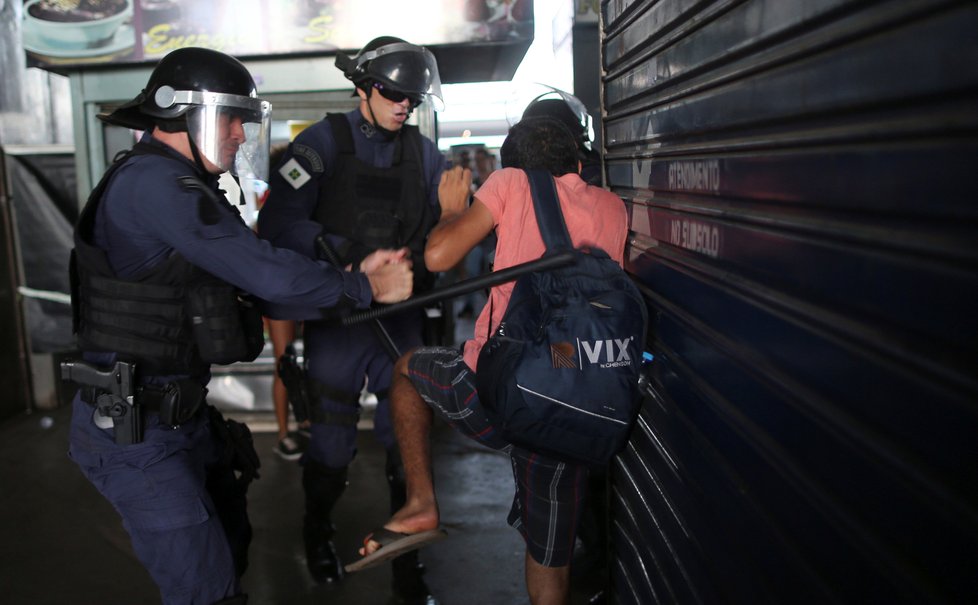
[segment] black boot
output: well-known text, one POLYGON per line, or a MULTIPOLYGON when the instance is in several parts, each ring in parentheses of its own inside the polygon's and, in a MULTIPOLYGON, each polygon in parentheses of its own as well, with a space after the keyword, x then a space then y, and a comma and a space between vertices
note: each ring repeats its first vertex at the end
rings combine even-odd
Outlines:
MULTIPOLYGON (((404 554, 392 560, 392 596, 388 605, 438 605, 438 601, 433 597, 423 578, 425 567, 420 563, 417 550, 404 554)), ((392 515, 406 503, 406 488, 403 467, 397 448, 388 451, 385 470, 389 487, 391 511, 392 515)))
POLYGON ((303 468, 303 486, 305 493, 306 509, 303 533, 308 568, 314 580, 318 583, 337 583, 344 577, 343 567, 337 555, 331 538, 335 530, 330 519, 331 511, 345 489, 347 478, 347 468, 335 469, 307 460, 303 468))

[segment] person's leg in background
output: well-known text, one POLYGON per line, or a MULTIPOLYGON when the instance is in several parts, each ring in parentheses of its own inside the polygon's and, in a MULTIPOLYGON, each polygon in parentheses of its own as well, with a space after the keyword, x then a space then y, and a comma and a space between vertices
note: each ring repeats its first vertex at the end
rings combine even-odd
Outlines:
MULTIPOLYGON (((273 377, 272 394, 277 430, 275 453, 287 460, 298 460, 301 456, 304 448, 302 442, 297 435, 289 433, 289 402, 287 390, 282 380, 276 371, 273 377)), ((291 320, 278 320, 266 318, 267 329, 273 348, 274 359, 278 362, 285 351, 286 346, 294 341, 296 333, 296 323, 291 320)))

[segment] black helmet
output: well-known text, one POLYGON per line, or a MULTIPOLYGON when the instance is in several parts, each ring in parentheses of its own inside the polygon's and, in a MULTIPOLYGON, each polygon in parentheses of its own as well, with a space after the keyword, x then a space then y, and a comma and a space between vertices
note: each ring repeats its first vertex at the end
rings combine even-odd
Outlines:
POLYGON ((254 80, 244 65, 233 57, 211 49, 189 47, 175 50, 161 59, 154 69, 145 88, 133 99, 110 113, 97 116, 104 122, 138 130, 151 130, 155 125, 168 132, 187 131, 191 139, 206 159, 221 169, 267 181, 267 166, 271 105, 258 97, 254 80), (241 120, 244 138, 236 148, 227 145, 227 128, 219 128, 220 124, 229 122, 228 118, 241 120))
POLYGON ((370 41, 354 58, 338 51, 334 64, 359 88, 364 89, 374 82, 378 82, 385 87, 422 100, 426 98, 431 100, 436 110, 441 110, 444 106, 440 84, 440 78, 435 58, 429 50, 392 36, 383 36, 370 41))
POLYGON ((565 125, 574 136, 579 150, 583 155, 591 151, 592 131, 590 115, 584 105, 577 97, 555 88, 551 88, 550 90, 536 97, 527 105, 521 118, 538 117, 548 117, 556 119, 565 125))
POLYGON ((175 102, 159 89, 166 87, 171 91, 194 91, 232 94, 247 97, 257 97, 257 90, 253 79, 245 66, 235 58, 220 52, 204 48, 189 47, 174 50, 162 58, 152 72, 145 88, 135 98, 108 114, 101 114, 97 117, 105 122, 138 130, 148 130, 158 123, 179 118, 190 108, 192 104, 175 102))

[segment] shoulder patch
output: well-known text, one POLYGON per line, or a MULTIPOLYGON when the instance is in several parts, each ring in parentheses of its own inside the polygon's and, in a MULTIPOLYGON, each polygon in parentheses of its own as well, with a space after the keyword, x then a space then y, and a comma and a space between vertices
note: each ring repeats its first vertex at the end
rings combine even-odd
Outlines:
POLYGON ((311 179, 309 173, 305 171, 295 158, 291 158, 280 167, 279 172, 282 176, 294 189, 298 189, 311 179))
POLYGON ((309 164, 312 171, 316 173, 322 173, 324 170, 324 164, 318 153, 312 148, 308 146, 300 144, 293 144, 292 150, 293 156, 299 156, 305 159, 309 164))

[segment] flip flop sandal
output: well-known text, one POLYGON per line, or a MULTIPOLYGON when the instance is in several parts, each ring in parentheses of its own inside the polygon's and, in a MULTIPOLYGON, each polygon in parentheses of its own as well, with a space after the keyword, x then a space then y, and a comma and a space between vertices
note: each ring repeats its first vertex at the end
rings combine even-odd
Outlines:
POLYGON ((351 573, 371 568, 390 560, 400 555, 423 547, 440 540, 446 537, 447 533, 444 529, 440 528, 412 534, 407 534, 396 532, 381 527, 372 531, 364 540, 364 544, 372 540, 382 545, 379 549, 355 562, 345 566, 344 569, 347 573, 351 573))

